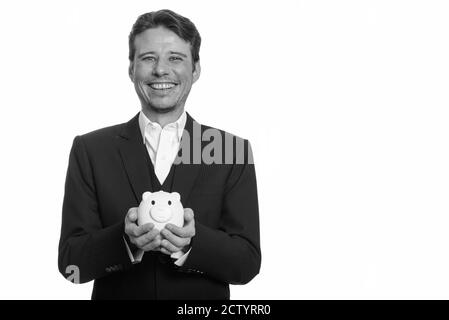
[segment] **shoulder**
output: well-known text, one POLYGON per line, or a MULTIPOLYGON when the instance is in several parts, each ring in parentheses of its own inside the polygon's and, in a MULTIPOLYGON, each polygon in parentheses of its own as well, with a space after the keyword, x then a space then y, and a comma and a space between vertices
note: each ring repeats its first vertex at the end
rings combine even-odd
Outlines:
POLYGON ((78 135, 74 138, 73 145, 73 149, 76 151, 84 150, 90 153, 96 153, 107 152, 111 150, 115 149, 116 142, 123 133, 127 127, 127 123, 126 122, 105 127, 89 132, 78 135))
POLYGON ((140 131, 138 121, 139 112, 132 118, 126 122, 121 123, 102 128, 86 133, 79 135, 74 139, 79 139, 86 143, 93 144, 99 144, 110 143, 116 141, 119 137, 130 138, 135 138, 140 136, 140 131))
POLYGON ((90 143, 103 143, 108 141, 109 140, 113 140, 117 138, 123 130, 125 127, 126 123, 120 123, 122 124, 118 124, 102 128, 86 133, 82 134, 77 137, 81 138, 84 141, 90 143))

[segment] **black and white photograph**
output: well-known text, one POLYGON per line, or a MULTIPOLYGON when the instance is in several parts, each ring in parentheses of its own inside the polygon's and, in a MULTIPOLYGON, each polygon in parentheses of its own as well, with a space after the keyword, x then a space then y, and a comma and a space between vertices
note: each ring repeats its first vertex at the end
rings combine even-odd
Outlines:
MULTIPOLYGON (((449 232, 449 19, 449 3, 442 1, 364 1, 346 0, 290 1, 87 1, 26 0, 0 3, 1 71, 1 188, 4 201, 1 247, 0 300, 166 300, 187 301, 182 312, 188 313, 188 300, 449 300, 449 232)), ((227 309, 235 317, 270 313, 269 304, 255 308, 227 309)))

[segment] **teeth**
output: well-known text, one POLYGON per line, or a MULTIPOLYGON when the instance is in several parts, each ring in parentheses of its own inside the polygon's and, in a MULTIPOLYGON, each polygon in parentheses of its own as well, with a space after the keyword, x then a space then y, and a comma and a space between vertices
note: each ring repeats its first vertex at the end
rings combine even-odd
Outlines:
POLYGON ((169 89, 175 86, 175 84, 171 83, 154 83, 150 84, 150 87, 157 90, 169 89))

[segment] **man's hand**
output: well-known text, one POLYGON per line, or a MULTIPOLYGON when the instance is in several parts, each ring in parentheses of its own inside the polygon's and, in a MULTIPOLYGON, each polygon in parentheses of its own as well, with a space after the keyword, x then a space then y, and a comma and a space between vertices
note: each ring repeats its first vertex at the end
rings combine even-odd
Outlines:
POLYGON ((192 238, 195 234, 195 226, 194 215, 193 210, 189 208, 184 208, 184 225, 182 228, 171 224, 167 224, 163 230, 161 230, 161 234, 163 238, 161 242, 161 246, 160 251, 168 255, 170 255, 181 250, 184 254, 188 251, 192 238))
POLYGON ((136 224, 137 218, 137 207, 132 207, 134 208, 130 208, 125 218, 125 232, 129 237, 130 241, 140 249, 147 251, 159 251, 161 244, 161 236, 159 230, 155 229, 153 223, 149 223, 139 226, 136 224))

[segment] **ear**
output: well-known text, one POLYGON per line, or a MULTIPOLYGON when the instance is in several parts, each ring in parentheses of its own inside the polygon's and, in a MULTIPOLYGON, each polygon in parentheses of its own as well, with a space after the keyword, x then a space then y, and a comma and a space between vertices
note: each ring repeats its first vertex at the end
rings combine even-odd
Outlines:
POLYGON ((171 198, 174 200, 172 201, 179 202, 180 200, 180 194, 176 192, 172 192, 174 193, 171 193, 171 198))
POLYGON ((146 201, 151 194, 151 192, 147 191, 148 192, 144 192, 142 196, 143 201, 146 201))
POLYGON ((196 61, 194 65, 193 76, 193 83, 195 83, 199 78, 201 73, 201 69, 200 62, 198 59, 197 63, 196 61))
POLYGON ((134 82, 134 62, 130 62, 128 70, 128 74, 132 82, 134 82))

